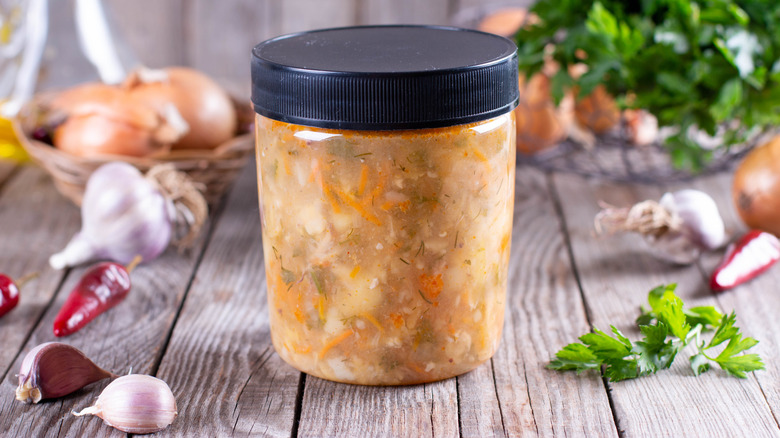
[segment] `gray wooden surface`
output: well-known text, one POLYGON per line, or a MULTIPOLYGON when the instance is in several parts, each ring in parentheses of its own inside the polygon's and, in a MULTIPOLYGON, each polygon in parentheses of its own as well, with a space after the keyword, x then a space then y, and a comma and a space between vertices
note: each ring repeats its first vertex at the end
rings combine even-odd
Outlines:
MULTIPOLYGON (((685 185, 662 187, 616 184, 560 173, 549 174, 527 167, 518 167, 507 313, 501 345, 493 359, 471 373, 441 382, 408 387, 380 388, 337 384, 301 374, 281 361, 270 343, 254 168, 249 164, 211 219, 206 233, 193 251, 182 255, 172 251, 133 272, 134 289, 126 301, 65 341, 83 350, 99 364, 120 374, 129 371, 157 375, 169 383, 177 399, 180 417, 159 436, 384 436, 483 437, 487 436, 634 437, 689 437, 780 436, 780 368, 780 303, 775 290, 780 278, 780 267, 736 290, 715 296, 708 291, 706 278, 721 254, 706 255, 696 266, 672 267, 647 256, 635 236, 593 237, 592 223, 598 199, 624 206, 685 185), (726 311, 736 309, 743 332, 762 341, 756 348, 768 367, 740 381, 715 370, 695 379, 682 359, 672 370, 634 381, 608 383, 595 373, 556 373, 544 367, 555 351, 595 326, 603 329, 614 323, 634 339, 638 334, 631 324, 650 287, 675 281, 688 305, 715 305, 726 311)), ((248 52, 253 44, 278 34, 314 28, 356 24, 404 22, 446 24, 459 9, 485 6, 476 0, 284 0, 141 0, 133 1, 107 0, 115 22, 135 56, 150 67, 184 63, 206 71, 240 97, 248 90, 248 52)), ((0 320, 0 437, 124 436, 95 418, 76 418, 69 414, 91 404, 106 381, 64 398, 32 406, 14 401, 15 376, 24 354, 37 344, 52 340, 52 319, 84 268, 58 272, 47 267, 48 256, 61 248, 80 226, 79 210, 59 195, 42 169, 0 163, 0 271, 15 277, 37 270, 41 275, 22 289, 21 305, 0 320)), ((64 39, 49 50, 40 86, 59 87, 94 77, 94 72, 78 54, 78 47, 64 39)), ((732 233, 742 229, 730 202, 730 174, 721 174, 690 183, 714 196, 732 233)), ((52 1, 53 15, 68 17, 71 1, 52 1)), ((58 33, 75 37, 64 17, 57 22, 58 33)))
MULTIPOLYGON (((432 436, 436 437, 533 436, 700 436, 705 437, 780 436, 777 420, 779 395, 777 387, 780 335, 780 301, 774 295, 780 272, 777 268, 752 283, 718 296, 707 291, 705 274, 717 263, 718 253, 704 258, 698 265, 677 269, 647 256, 633 236, 593 237, 592 224, 597 199, 622 205, 657 196, 670 188, 613 184, 565 174, 545 174, 531 168, 518 167, 507 316, 501 346, 493 359, 471 373, 441 382, 407 387, 366 387, 338 384, 303 375, 284 363, 270 345, 254 167, 250 163, 211 220, 209 229, 193 252, 182 255, 170 250, 154 262, 138 267, 133 274, 134 288, 127 300, 64 341, 83 350, 99 364, 120 374, 129 371, 154 374, 168 382, 177 398, 179 418, 158 436, 432 436), (696 379, 684 361, 653 377, 608 384, 595 373, 557 373, 543 367, 556 350, 592 328, 615 324, 632 337, 638 336, 631 323, 651 287, 676 281, 688 305, 710 304, 738 312, 740 328, 762 342, 756 347, 768 368, 739 381, 715 369, 696 379)), ((14 277, 36 269, 42 275, 23 288, 20 306, 0 321, 0 369, 3 373, 0 393, 0 436, 122 436, 96 418, 77 418, 69 414, 92 403, 105 382, 63 398, 32 406, 13 400, 17 372, 23 355, 37 344, 54 339, 51 330, 54 315, 84 268, 58 273, 47 268, 46 257, 61 246, 79 227, 78 210, 59 195, 43 170, 30 166, 15 168, 3 164, 0 191, 0 268, 14 277)), ((729 199, 730 175, 722 174, 690 183, 714 195, 731 231, 741 230, 729 199)))

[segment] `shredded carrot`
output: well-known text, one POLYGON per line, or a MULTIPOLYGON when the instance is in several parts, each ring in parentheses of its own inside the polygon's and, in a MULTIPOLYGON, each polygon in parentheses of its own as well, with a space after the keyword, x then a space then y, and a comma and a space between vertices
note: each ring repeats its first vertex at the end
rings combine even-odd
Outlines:
POLYGON ((361 196, 365 190, 367 184, 368 176, 368 167, 366 164, 362 164, 359 182, 357 194, 359 196, 361 196))
POLYGON ((380 332, 384 332, 384 330, 382 326, 376 318, 372 315, 364 312, 359 315, 359 316, 368 321, 376 327, 380 332))
POLYGON ((330 204, 334 213, 340 213, 340 207, 336 198, 333 193, 327 185, 324 182, 322 185, 322 190, 330 204))
POLYGON ((510 239, 510 235, 509 234, 505 234, 502 239, 501 241, 500 248, 503 253, 507 248, 509 244, 510 239))
POLYGON ((298 322, 303 323, 304 321, 304 317, 303 313, 300 308, 296 308, 294 312, 294 315, 298 322))
POLYGON ((301 347, 295 344, 293 344, 293 349, 296 353, 301 354, 306 354, 310 352, 312 348, 311 345, 306 345, 303 347, 301 347))
POLYGON ((475 148, 471 150, 473 154, 476 158, 485 163, 488 172, 490 172, 491 171, 491 167, 489 161, 485 155, 478 149, 475 148))
POLYGON ((338 197, 348 205, 358 212, 363 218, 379 226, 382 225, 381 221, 372 213, 365 208, 363 204, 359 202, 354 199, 349 195, 339 190, 335 192, 338 197))
POLYGON ((414 371, 419 374, 426 374, 424 370, 414 363, 413 362, 409 362, 408 365, 408 367, 414 371))
POLYGON ((328 341, 319 353, 319 359, 323 359, 327 352, 331 349, 345 340, 353 334, 353 331, 350 329, 345 330, 345 331, 328 341))
POLYGON ((318 313, 320 320, 324 322, 325 320, 325 309, 326 299, 324 295, 319 295, 314 306, 318 311, 318 313))
POLYGON ((288 175, 292 175, 289 162, 288 157, 286 153, 282 153, 281 155, 284 169, 286 174, 288 175))
POLYGON ((441 273, 436 275, 421 274, 419 278, 420 282, 420 286, 426 297, 432 300, 436 299, 443 290, 443 281, 441 273))
POLYGON ((349 276, 353 279, 356 277, 360 270, 360 265, 356 265, 350 273, 349 276))
POLYGON ((390 313, 389 317, 395 328, 399 328, 404 325, 404 321, 403 316, 397 313, 390 313))

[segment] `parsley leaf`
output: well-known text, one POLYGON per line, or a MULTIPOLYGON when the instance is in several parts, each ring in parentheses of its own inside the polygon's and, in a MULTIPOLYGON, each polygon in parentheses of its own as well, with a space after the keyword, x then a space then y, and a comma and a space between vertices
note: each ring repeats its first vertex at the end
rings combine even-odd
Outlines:
POLYGON ((669 127, 679 132, 664 139, 674 165, 698 170, 713 157, 712 151, 701 146, 688 132, 689 128, 705 131, 710 135, 722 132, 722 149, 746 142, 748 133, 766 131, 780 124, 780 112, 775 110, 780 88, 777 59, 780 48, 780 3, 764 0, 650 0, 635 1, 614 0, 539 0, 530 8, 536 19, 516 34, 520 70, 529 77, 553 61, 561 67, 551 84, 551 93, 557 103, 568 90, 579 89, 580 96, 586 95, 598 85, 603 85, 621 107, 643 108, 655 115, 661 127, 669 127), (578 77, 562 78, 574 65, 585 65, 588 72, 578 77))
POLYGON ((649 375, 670 367, 678 354, 690 343, 696 346, 697 352, 689 358, 692 371, 697 376, 709 370, 714 362, 730 375, 744 379, 747 373, 765 368, 758 354, 744 353, 759 342, 751 337, 743 337, 736 325, 736 313, 725 315, 710 305, 684 309, 683 301, 674 293, 676 284, 658 286, 648 293, 649 310, 644 308, 637 320, 643 339, 633 342, 613 325, 609 334, 596 328, 579 338, 580 343, 571 343, 559 351, 546 367, 560 371, 573 370, 579 373, 589 370, 600 370, 609 381, 618 381, 649 375), (702 331, 715 330, 709 342, 699 341, 702 331), (728 342, 716 357, 708 356, 707 351, 728 342))
POLYGON ((585 370, 594 369, 599 369, 601 365, 601 361, 586 345, 578 343, 573 343, 568 345, 556 353, 555 359, 550 362, 546 367, 556 370, 575 370, 578 374, 585 370))
POLYGON ((736 355, 756 345, 758 341, 752 338, 743 338, 741 334, 736 334, 730 339, 726 348, 713 360, 723 369, 729 374, 741 378, 746 378, 745 372, 756 371, 754 370, 764 369, 764 365, 760 357, 756 354, 752 354, 736 355))

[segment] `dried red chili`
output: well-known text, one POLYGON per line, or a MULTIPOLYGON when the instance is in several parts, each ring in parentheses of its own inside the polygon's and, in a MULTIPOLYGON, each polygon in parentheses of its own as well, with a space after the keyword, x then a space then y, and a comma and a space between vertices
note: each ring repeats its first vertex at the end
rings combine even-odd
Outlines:
POLYGON ((710 284, 712 291, 721 291, 729 289, 746 282, 761 274, 780 259, 780 240, 772 234, 758 230, 751 230, 740 238, 736 243, 730 246, 721 262, 712 274, 710 284))
POLYGON ((66 301, 55 318, 53 331, 55 336, 60 337, 69 335, 81 329, 96 317, 116 305, 124 299, 130 291, 131 285, 129 273, 136 264, 132 263, 126 268, 119 264, 111 262, 103 262, 92 266, 83 276, 70 293, 66 301))

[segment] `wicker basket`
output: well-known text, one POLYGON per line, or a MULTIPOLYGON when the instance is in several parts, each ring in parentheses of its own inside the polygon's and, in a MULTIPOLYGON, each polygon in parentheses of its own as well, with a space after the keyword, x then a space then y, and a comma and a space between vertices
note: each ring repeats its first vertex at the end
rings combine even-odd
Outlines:
MULTIPOLYGON (((238 173, 246 164, 254 149, 254 138, 247 130, 212 150, 174 150, 164 156, 146 157, 134 157, 114 155, 103 155, 99 157, 78 157, 60 150, 46 143, 33 139, 31 135, 38 120, 36 107, 39 101, 35 99, 23 108, 14 122, 14 129, 18 139, 32 160, 44 168, 52 177, 58 191, 77 205, 81 203, 86 184, 93 171, 102 165, 112 161, 123 161, 133 165, 144 173, 157 164, 171 163, 179 170, 185 173, 195 182, 203 185, 205 198, 210 205, 215 205, 231 185, 238 173)), ((239 107, 239 126, 249 126, 246 122, 246 112, 243 107, 239 107)))

